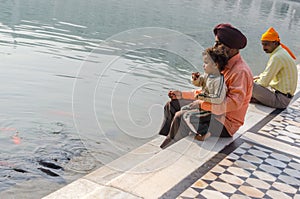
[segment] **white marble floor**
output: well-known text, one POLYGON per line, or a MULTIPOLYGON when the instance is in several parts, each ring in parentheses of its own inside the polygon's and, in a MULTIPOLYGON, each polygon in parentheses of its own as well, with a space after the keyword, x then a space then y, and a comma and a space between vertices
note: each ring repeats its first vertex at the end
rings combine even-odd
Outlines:
POLYGON ((300 198, 300 155, 299 151, 300 139, 300 99, 298 99, 286 109, 268 123, 257 132, 246 132, 240 139, 243 143, 205 174, 196 181, 178 197, 182 199, 193 198, 281 198, 300 198))

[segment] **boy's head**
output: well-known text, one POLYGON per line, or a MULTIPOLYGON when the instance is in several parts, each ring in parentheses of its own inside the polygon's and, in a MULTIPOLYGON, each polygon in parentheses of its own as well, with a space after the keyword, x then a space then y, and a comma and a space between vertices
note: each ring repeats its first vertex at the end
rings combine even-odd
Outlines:
POLYGON ((228 62, 228 56, 221 50, 217 48, 213 47, 211 48, 207 48, 202 54, 203 56, 207 56, 208 57, 217 65, 219 72, 223 71, 228 62))

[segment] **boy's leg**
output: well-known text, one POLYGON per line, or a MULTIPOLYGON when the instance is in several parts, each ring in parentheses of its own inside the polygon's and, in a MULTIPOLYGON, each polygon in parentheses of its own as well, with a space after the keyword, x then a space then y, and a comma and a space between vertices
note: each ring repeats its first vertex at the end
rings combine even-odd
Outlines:
POLYGON ((214 117, 212 117, 210 123, 208 131, 209 132, 211 133, 211 136, 216 137, 231 137, 231 136, 228 132, 224 125, 214 117))
POLYGON ((231 137, 227 130, 222 123, 217 120, 216 119, 214 115, 208 115, 206 116, 201 118, 198 128, 198 132, 196 136, 195 137, 196 140, 203 141, 211 136, 218 137, 231 137), (201 123, 202 121, 202 125, 201 123))
POLYGON ((193 137, 197 140, 202 141, 206 139, 210 136, 210 133, 208 133, 209 125, 211 118, 211 113, 206 111, 197 111, 192 112, 189 112, 189 120, 186 121, 191 122, 187 125, 192 129, 193 133, 197 134, 193 137))

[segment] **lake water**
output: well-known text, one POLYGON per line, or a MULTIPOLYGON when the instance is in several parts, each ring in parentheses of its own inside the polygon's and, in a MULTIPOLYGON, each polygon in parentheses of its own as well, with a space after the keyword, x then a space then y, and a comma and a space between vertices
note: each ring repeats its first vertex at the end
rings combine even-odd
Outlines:
POLYGON ((59 188, 130 151, 155 137, 161 123, 164 103, 168 100, 167 93, 169 89, 192 89, 189 78, 192 71, 202 71, 201 51, 214 43, 212 29, 216 24, 228 22, 239 28, 248 37, 248 46, 240 52, 255 74, 261 73, 268 58, 261 48, 260 35, 272 25, 279 33, 282 40, 299 58, 300 40, 300 1, 296 0, 179 0, 165 1, 151 0, 104 1, 96 0, 25 0, 0 0, 0 57, 1 61, 0 124, 0 198, 39 198, 59 188))

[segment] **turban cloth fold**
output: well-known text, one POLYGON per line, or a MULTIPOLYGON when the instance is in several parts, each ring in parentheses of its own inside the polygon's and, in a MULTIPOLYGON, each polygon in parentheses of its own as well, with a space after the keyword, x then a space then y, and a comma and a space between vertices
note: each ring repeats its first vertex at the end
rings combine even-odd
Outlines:
MULTIPOLYGON (((266 32, 262 34, 261 39, 261 41, 276 41, 280 42, 280 38, 278 33, 277 33, 273 27, 270 27, 266 32)), ((288 47, 281 43, 280 45, 288 52, 293 59, 296 59, 296 57, 293 53, 288 47)))
POLYGON ((219 41, 228 47, 234 49, 243 49, 247 44, 247 40, 246 36, 237 29, 230 24, 220 24, 216 26, 213 31, 216 37, 217 36, 219 40, 219 41))

